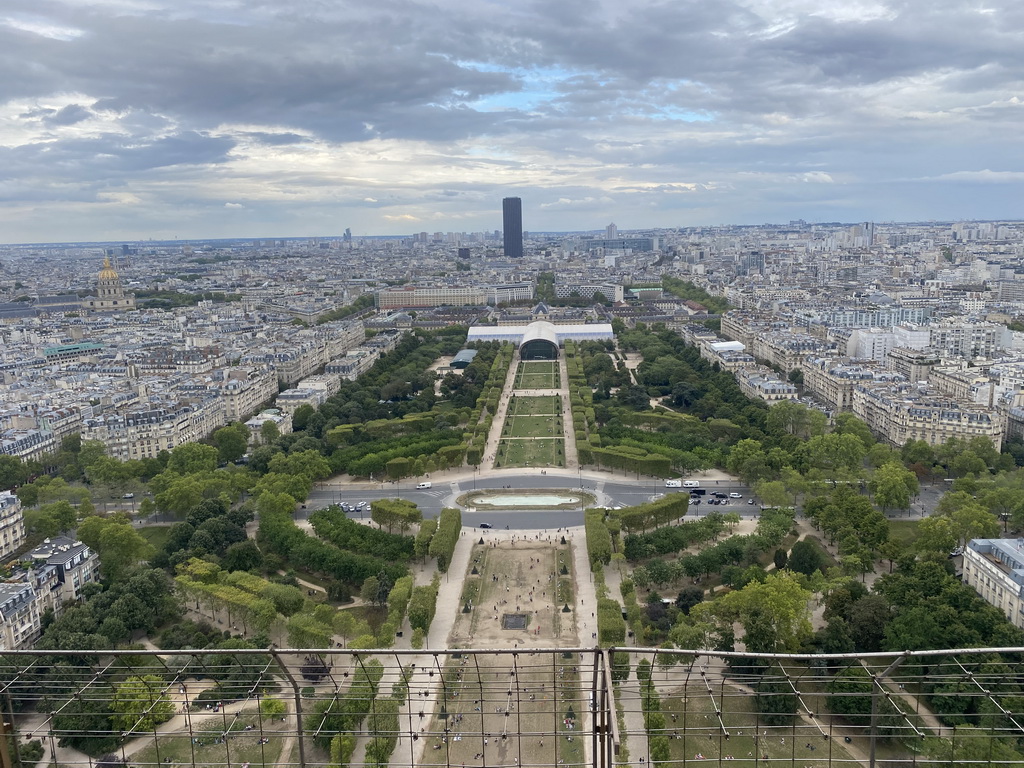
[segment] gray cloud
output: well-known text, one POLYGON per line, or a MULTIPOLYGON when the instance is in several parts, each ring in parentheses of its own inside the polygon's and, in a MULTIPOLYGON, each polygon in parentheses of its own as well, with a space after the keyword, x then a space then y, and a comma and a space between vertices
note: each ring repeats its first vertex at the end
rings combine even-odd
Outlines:
POLYGON ((134 213, 139 226, 162 227, 161 201, 195 205, 195 227, 210 226, 226 201, 268 214, 268 221, 308 226, 317 214, 330 224, 350 208, 370 232, 394 229, 384 217, 409 215, 463 230, 500 227, 494 208, 510 184, 522 189, 535 229, 586 228, 611 215, 625 227, 694 223, 815 217, 905 218, 932 204, 935 216, 1009 216, 1014 191, 1023 192, 1024 154, 1017 139, 1024 109, 1024 8, 1012 0, 990 0, 983 9, 954 0, 882 0, 860 3, 747 0, 599 3, 581 0, 504 2, 383 0, 371 4, 342 0, 296 5, 256 0, 211 5, 190 0, 88 4, 68 0, 8 0, 5 14, 18 23, 0 23, 0 103, 11 131, 0 134, 0 198, 9 209, 20 199, 38 202, 99 199, 111 185, 137 191, 134 213), (914 179, 915 202, 903 198, 899 180, 914 179), (263 196, 257 203, 243 197, 256 180, 263 196))
POLYGON ((78 104, 70 104, 62 108, 43 118, 44 123, 51 126, 70 126, 88 119, 93 115, 90 110, 78 104))

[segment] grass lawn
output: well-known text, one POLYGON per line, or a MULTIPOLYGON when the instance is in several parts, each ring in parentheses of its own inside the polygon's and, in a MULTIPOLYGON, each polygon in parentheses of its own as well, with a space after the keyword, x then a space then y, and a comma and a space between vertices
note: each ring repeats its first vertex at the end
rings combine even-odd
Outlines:
POLYGON ((919 536, 918 529, 919 521, 915 520, 906 519, 904 520, 889 520, 890 538, 909 546, 915 542, 919 536))
POLYGON ((157 765, 162 763, 173 766, 212 765, 239 765, 246 762, 253 766, 275 766, 281 754, 284 732, 289 726, 279 720, 272 723, 270 719, 253 712, 222 717, 205 716, 198 726, 194 718, 195 740, 185 735, 160 736, 130 758, 128 763, 140 765, 157 765), (268 743, 260 744, 260 738, 269 738, 268 743), (252 730, 244 731, 246 725, 252 726, 252 730), (225 732, 230 732, 227 738, 221 738, 225 732))
POLYGON ((737 766, 754 766, 756 757, 768 756, 771 761, 793 761, 806 768, 827 768, 830 760, 850 760, 849 755, 836 740, 823 739, 817 728, 798 718, 791 725, 774 727, 761 724, 754 706, 754 696, 729 685, 716 685, 710 692, 699 679, 687 686, 685 696, 660 694, 669 738, 670 752, 672 761, 694 760, 699 753, 708 761, 733 760, 737 766), (727 740, 719 724, 716 708, 722 711, 722 720, 729 735, 727 740))
POLYGON ((560 385, 560 376, 557 362, 535 361, 520 362, 515 381, 515 389, 557 389, 560 385))
POLYGON ((515 438, 552 437, 561 437, 563 433, 561 407, 561 398, 557 396, 548 397, 515 397, 511 400, 501 436, 515 438))
POLYGON ((564 441, 560 438, 544 439, 536 438, 534 439, 520 439, 502 440, 499 445, 495 466, 499 468, 504 467, 564 467, 564 441))
POLYGON ((357 618, 367 621, 373 632, 376 633, 387 617, 387 609, 384 607, 380 607, 368 605, 361 605, 348 608, 342 607, 341 609, 351 613, 357 618))
POLYGON ((156 550, 159 551, 163 549, 170 535, 171 530, 171 526, 149 526, 138 529, 139 534, 156 550))

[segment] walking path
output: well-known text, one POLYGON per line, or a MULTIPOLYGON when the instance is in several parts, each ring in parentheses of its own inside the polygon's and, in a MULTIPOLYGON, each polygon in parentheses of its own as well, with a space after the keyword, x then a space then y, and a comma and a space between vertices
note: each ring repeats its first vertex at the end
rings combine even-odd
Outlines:
MULTIPOLYGON (((459 613, 461 593, 474 542, 473 532, 464 530, 454 551, 448 574, 443 575, 439 587, 435 615, 427 634, 424 654, 415 657, 403 656, 402 660, 409 671, 410 691, 420 691, 427 689, 428 696, 408 697, 400 709, 399 718, 401 733, 390 760, 390 768, 405 768, 411 765, 421 765, 427 739, 411 740, 408 734, 420 730, 417 726, 421 719, 419 713, 433 713, 441 683, 441 676, 436 668, 439 662, 428 649, 445 649, 459 613)), ((356 766, 360 764, 354 760, 349 763, 356 766)), ((418 573, 417 582, 422 577, 418 573)))
POLYGON ((574 423, 572 418, 571 395, 568 386, 568 374, 564 354, 558 358, 559 382, 559 391, 562 396, 564 448, 565 469, 579 468, 579 463, 574 423))

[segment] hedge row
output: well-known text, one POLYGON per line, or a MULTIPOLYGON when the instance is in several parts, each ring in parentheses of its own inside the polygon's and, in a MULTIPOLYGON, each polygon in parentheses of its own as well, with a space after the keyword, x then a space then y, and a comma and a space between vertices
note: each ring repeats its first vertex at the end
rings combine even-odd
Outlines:
POLYGON ((603 510, 591 509, 585 511, 585 533, 589 560, 593 571, 599 571, 603 564, 610 562, 612 551, 612 542, 611 535, 605 520, 605 514, 603 510))
POLYGON ((390 561, 406 561, 412 558, 414 553, 414 541, 412 537, 389 533, 351 520, 340 507, 334 506, 315 511, 308 517, 315 534, 338 548, 353 552, 375 556, 390 561))
POLYGON ((614 515, 620 522, 621 530, 627 533, 639 531, 645 531, 669 523, 685 516, 689 505, 688 495, 680 493, 667 495, 655 501, 614 511, 614 515))
POLYGON ((387 602, 388 611, 386 620, 381 626, 377 633, 377 639, 378 647, 387 648, 393 645, 396 635, 404 619, 410 600, 413 589, 413 576, 406 576, 397 580, 388 595, 387 602))
POLYGON ((471 465, 479 465, 482 459, 484 448, 507 376, 514 357, 514 347, 510 344, 502 344, 493 359, 486 380, 477 401, 471 417, 470 430, 464 437, 465 460, 471 465))
POLYGON ((660 699, 648 674, 648 680, 643 683, 641 688, 643 715, 646 729, 648 733, 648 745, 650 760, 655 766, 667 763, 670 758, 670 749, 669 738, 666 732, 665 717, 661 710, 661 704, 660 699))
POLYGON ((400 705, 398 700, 393 697, 385 697, 381 694, 374 703, 373 710, 369 716, 368 732, 375 735, 367 745, 364 766, 372 766, 376 768, 386 768, 390 762, 391 755, 397 743, 399 728, 399 721, 398 717, 400 705))
POLYGON ((374 658, 363 664, 357 662, 350 687, 332 699, 319 702, 309 718, 306 731, 314 734, 314 743, 321 747, 330 749, 332 765, 340 768, 347 765, 355 748, 356 738, 354 734, 359 731, 376 695, 383 672, 383 664, 374 658))
POLYGON ((414 541, 414 553, 417 558, 424 559, 429 553, 430 545, 437 528, 437 520, 433 518, 422 521, 414 541))
POLYGON ((436 604, 439 588, 439 577, 436 573, 431 583, 432 584, 414 587, 409 605, 408 612, 411 627, 415 630, 420 628, 424 633, 428 631, 436 610, 436 604))
POLYGON ((622 607, 618 602, 610 598, 598 598, 597 611, 598 633, 599 641, 602 646, 608 646, 623 645, 626 635, 626 625, 622 615, 622 607))
POLYGON ((368 577, 378 575, 382 570, 392 579, 397 580, 407 574, 405 564, 341 550, 332 545, 309 536, 298 528, 287 513, 270 511, 261 514, 258 535, 258 544, 263 551, 278 554, 292 566, 329 576, 357 590, 368 577))
POLYGON ((460 536, 462 526, 460 509, 443 508, 438 521, 437 529, 430 543, 429 550, 430 555, 437 558, 438 570, 446 573, 450 565, 454 550, 460 536))

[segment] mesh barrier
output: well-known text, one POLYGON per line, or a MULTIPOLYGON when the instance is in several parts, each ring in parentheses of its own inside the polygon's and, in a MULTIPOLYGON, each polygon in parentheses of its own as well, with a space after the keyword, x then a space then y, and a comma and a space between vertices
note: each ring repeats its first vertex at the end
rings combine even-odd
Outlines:
POLYGON ((733 767, 863 765, 1022 765, 1024 722, 1024 649, 991 649, 829 656, 699 653, 632 648, 617 650, 582 649, 397 651, 304 650, 8 652, 0 661, 6 739, 0 740, 2 765, 256 766, 553 766, 670 765, 726 763, 733 767))

